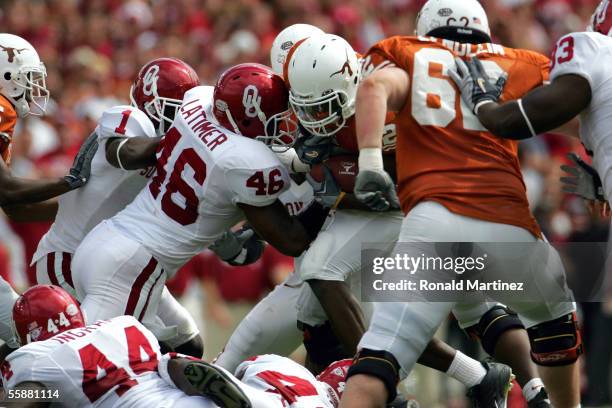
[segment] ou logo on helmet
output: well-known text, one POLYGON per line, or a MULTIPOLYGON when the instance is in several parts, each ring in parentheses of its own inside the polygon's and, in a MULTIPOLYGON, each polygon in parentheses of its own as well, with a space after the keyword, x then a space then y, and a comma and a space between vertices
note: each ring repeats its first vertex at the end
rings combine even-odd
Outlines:
POLYGON ((245 109, 245 113, 247 117, 254 118, 258 116, 259 107, 261 102, 261 96, 259 96, 258 89, 253 85, 248 85, 244 90, 242 102, 245 109))
POLYGON ((159 65, 152 65, 148 69, 143 76, 143 87, 142 87, 144 95, 149 96, 153 95, 157 97, 157 84, 159 77, 159 65))

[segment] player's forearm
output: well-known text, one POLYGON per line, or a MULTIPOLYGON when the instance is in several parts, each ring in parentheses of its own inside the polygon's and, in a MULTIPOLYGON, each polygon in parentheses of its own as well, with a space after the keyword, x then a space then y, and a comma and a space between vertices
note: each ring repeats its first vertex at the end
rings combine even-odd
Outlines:
POLYGON ((7 215, 12 221, 19 222, 37 222, 52 221, 55 219, 58 209, 58 202, 56 198, 39 203, 3 207, 3 209, 7 215))
POLYGON ((387 110, 387 100, 388 96, 385 86, 381 83, 373 79, 368 78, 361 83, 358 90, 356 100, 356 111, 355 115, 358 144, 359 149, 374 148, 381 149, 382 145, 382 136, 384 133, 384 128, 387 110))
POLYGON ((107 143, 106 150, 106 158, 109 163, 115 167, 130 170, 142 169, 156 164, 156 153, 161 137, 152 138, 144 137, 135 137, 126 140, 121 138, 110 139, 107 143))
POLYGON ((12 206, 35 203, 47 200, 65 193, 71 190, 70 186, 64 179, 48 180, 30 180, 18 178, 8 175, 0 179, 0 205, 5 209, 12 206))
POLYGON ((478 117, 483 126, 498 137, 516 140, 526 139, 533 136, 524 118, 516 101, 512 101, 504 104, 491 103, 481 106, 478 112, 478 117))

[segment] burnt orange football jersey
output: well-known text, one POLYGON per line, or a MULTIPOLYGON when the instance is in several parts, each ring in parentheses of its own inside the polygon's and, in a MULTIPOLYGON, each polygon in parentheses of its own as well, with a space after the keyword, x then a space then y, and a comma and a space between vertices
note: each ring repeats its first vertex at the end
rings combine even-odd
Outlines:
MULTIPOLYGON (((348 151, 358 153, 358 145, 355 122, 355 117, 353 116, 347 120, 345 126, 334 136, 339 146, 348 151)), ((380 69, 394 65, 383 56, 377 53, 372 53, 365 56, 357 54, 360 59, 361 69, 361 78, 362 80, 372 73, 380 69)), ((384 132, 382 136, 382 149, 384 154, 395 154, 397 133, 395 120, 396 112, 388 112, 386 118, 384 132)))
POLYGON ((424 201, 436 201, 455 213, 479 219, 523 227, 539 237, 541 232, 529 209, 517 154, 519 142, 499 138, 488 132, 462 100, 459 90, 448 75, 448 69, 455 69, 454 57, 478 57, 491 77, 496 78, 506 72, 508 79, 501 100, 518 99, 532 89, 542 85, 548 78, 548 59, 536 52, 509 48, 494 44, 464 44, 428 37, 397 36, 378 42, 367 54, 390 61, 407 72, 410 78, 410 89, 406 103, 395 119, 397 126, 397 146, 396 151, 398 191, 403 210, 406 214, 418 203, 424 201))
POLYGON ((9 166, 11 158, 11 146, 13 133, 17 118, 17 114, 12 104, 4 96, 0 95, 0 154, 5 163, 9 166))

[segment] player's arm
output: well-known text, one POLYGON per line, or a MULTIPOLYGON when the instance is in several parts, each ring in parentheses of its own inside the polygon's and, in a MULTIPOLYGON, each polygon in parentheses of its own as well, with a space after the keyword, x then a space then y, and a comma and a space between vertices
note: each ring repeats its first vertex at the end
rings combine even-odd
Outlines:
POLYGON ((577 75, 570 74, 557 77, 551 84, 534 89, 518 101, 512 101, 501 104, 494 102, 484 104, 477 111, 477 115, 482 124, 490 131, 500 137, 512 139, 525 139, 541 133, 553 130, 570 121, 587 107, 591 100, 591 90, 589 82, 584 78, 577 75))
POLYGON ((382 151, 382 139, 387 111, 401 111, 406 103, 409 90, 409 77, 406 71, 395 67, 391 67, 374 72, 361 83, 358 89, 356 100, 356 126, 359 151, 359 173, 356 180, 355 191, 356 197, 371 209, 377 211, 385 211, 391 208, 399 208, 399 202, 395 189, 395 184, 389 175, 384 170, 382 151))
POLYGON ((309 208, 296 217, 291 217, 280 200, 277 200, 270 205, 259 207, 242 203, 238 203, 251 227, 256 231, 259 236, 285 255, 296 257, 302 254, 316 237, 330 210, 325 208, 316 202, 312 203, 309 208))
POLYGON ((3 207, 4 211, 11 220, 15 222, 37 222, 52 221, 55 219, 58 209, 58 199, 52 199, 43 202, 30 204, 7 206, 3 207))
MULTIPOLYGON (((26 381, 18 384, 9 391, 9 393, 12 391, 19 395, 22 392, 31 392, 34 394, 43 395, 47 388, 42 383, 30 381, 26 381)), ((19 399, 10 399, 10 394, 8 394, 7 396, 11 402, 10 407, 27 408, 38 408, 47 407, 51 406, 51 402, 45 402, 38 399, 23 400, 19 399)))
MULTIPOLYGON (((360 150, 372 148, 377 149, 382 149, 382 137, 385 133, 384 129, 387 111, 400 111, 406 102, 409 89, 409 78, 407 72, 399 68, 391 67, 374 72, 359 84, 356 100, 356 125, 358 145, 360 150)), ((380 153, 380 162, 382 168, 382 153, 380 153)))
MULTIPOLYGON (((75 159, 68 175, 58 179, 52 180, 32 180, 14 177, 4 162, 0 159, 0 206, 6 210, 7 207, 44 201, 60 195, 84 185, 87 181, 89 177, 91 168, 91 163, 98 146, 95 134, 91 134, 82 145, 75 159)), ((10 214, 10 207, 8 211, 10 214)))
POLYGON ((121 138, 117 137, 108 139, 105 148, 107 161, 115 167, 127 170, 135 170, 144 168, 155 165, 156 161, 156 152, 162 137, 141 137, 121 138))

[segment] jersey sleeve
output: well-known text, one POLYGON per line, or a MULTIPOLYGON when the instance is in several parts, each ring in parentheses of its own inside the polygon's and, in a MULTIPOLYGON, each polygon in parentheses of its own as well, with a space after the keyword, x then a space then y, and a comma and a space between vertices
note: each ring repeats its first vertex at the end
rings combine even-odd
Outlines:
MULTIPOLYGON (((525 94, 534 89, 548 83, 549 75, 550 60, 542 54, 533 51, 522 49, 507 49, 507 55, 512 55, 510 68, 507 72, 509 74, 501 100, 506 101, 522 98, 525 94)), ((494 61, 499 60, 502 68, 507 60, 493 57, 494 61)))
POLYGON ((34 365, 37 359, 36 355, 18 350, 7 357, 7 359, 1 364, 2 382, 5 392, 8 392, 9 389, 13 389, 19 384, 26 381, 34 381, 34 365))
POLYGON ((254 206, 261 207, 269 205, 276 201, 282 193, 290 187, 290 179, 289 174, 285 166, 283 166, 273 153, 264 146, 262 147, 267 150, 261 155, 253 154, 252 161, 241 158, 235 160, 230 159, 225 164, 225 177, 228 188, 232 196, 231 200, 233 204, 241 203, 254 206))
POLYGON ((553 81, 559 76, 571 74, 580 76, 586 79, 589 83, 592 89, 597 89, 605 79, 605 70, 607 66, 599 62, 600 48, 592 33, 583 32, 581 33, 572 33, 561 38, 557 43, 553 52, 551 66, 550 80, 553 81))
POLYGON ((0 154, 5 163, 10 165, 12 138, 17 119, 17 114, 11 103, 7 99, 0 95, 0 154))
POLYGON ((374 72, 383 68, 393 66, 408 70, 409 58, 407 58, 410 41, 402 41, 402 37, 396 36, 382 40, 371 47, 365 55, 362 61, 362 76, 366 76, 374 72))
POLYGON ((96 128, 96 132, 98 136, 98 141, 101 142, 110 138, 121 137, 156 137, 154 125, 145 113, 134 107, 126 105, 121 105, 110 108, 104 112, 99 120, 96 128))

